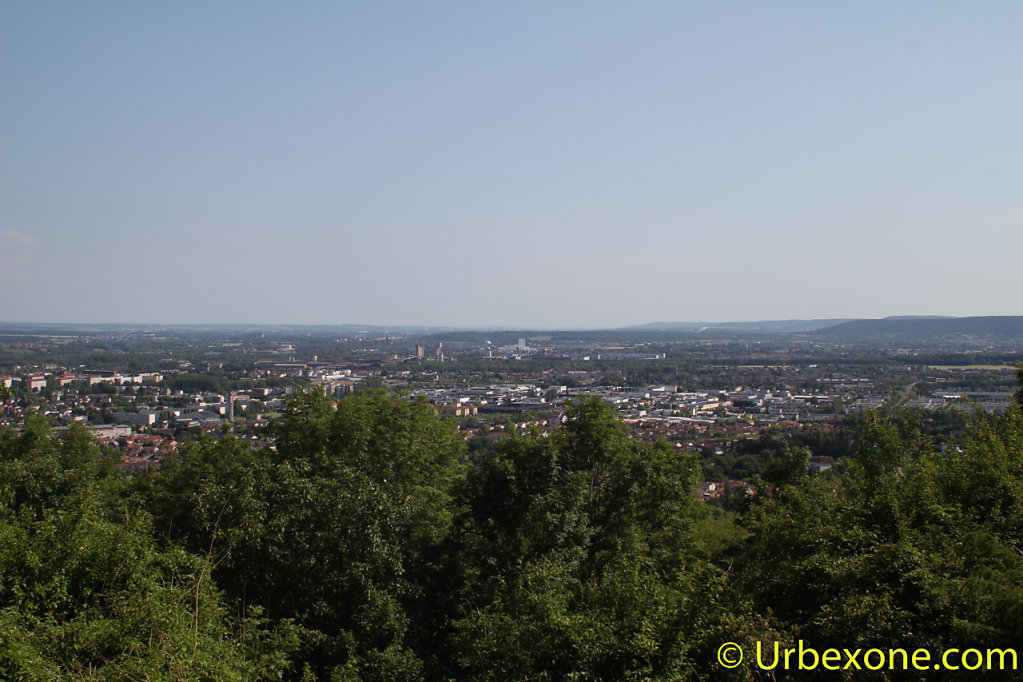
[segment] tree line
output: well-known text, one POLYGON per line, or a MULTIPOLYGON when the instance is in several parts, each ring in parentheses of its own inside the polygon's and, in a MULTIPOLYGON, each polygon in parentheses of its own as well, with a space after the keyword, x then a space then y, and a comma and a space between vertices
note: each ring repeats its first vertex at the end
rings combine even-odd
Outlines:
MULTIPOLYGON (((57 439, 40 418, 0 433, 0 679, 475 680, 774 679, 748 662, 730 671, 717 665, 716 649, 729 640, 752 652, 756 641, 844 648, 1017 647, 1023 640, 1023 416, 1017 404, 1001 416, 971 415, 961 438, 941 442, 909 422, 898 425, 871 416, 836 476, 810 476, 807 449, 778 442, 758 493, 730 512, 710 507, 692 496, 701 471, 693 454, 631 439, 611 408, 598 398, 584 396, 567 407, 565 424, 551 433, 512 434, 470 456, 455 427, 423 400, 368 391, 336 402, 313 390, 293 396, 270 449, 227 437, 188 443, 157 472, 125 478, 77 425, 57 439)), ((869 679, 870 671, 828 673, 829 678, 869 679)), ((935 679, 931 673, 904 671, 899 679, 935 679)))

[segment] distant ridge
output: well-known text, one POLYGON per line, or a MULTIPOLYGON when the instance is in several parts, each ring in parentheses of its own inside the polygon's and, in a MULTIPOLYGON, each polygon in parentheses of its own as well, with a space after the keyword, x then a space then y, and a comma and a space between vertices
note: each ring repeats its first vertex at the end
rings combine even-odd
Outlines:
POLYGON ((832 319, 816 319, 772 320, 740 322, 656 322, 621 328, 624 331, 648 331, 652 332, 661 331, 671 332, 684 331, 723 331, 769 333, 788 333, 809 332, 831 327, 855 320, 855 318, 834 318, 832 319))
POLYGON ((958 342, 988 340, 1003 342, 1016 341, 1023 344, 1023 316, 982 316, 957 318, 947 317, 907 317, 903 316, 880 319, 863 319, 850 321, 814 331, 809 335, 832 341, 848 343, 885 342, 903 345, 937 341, 958 342))
POLYGON ((906 315, 904 316, 888 316, 881 319, 888 320, 909 320, 932 319, 959 319, 952 316, 926 315, 906 315))

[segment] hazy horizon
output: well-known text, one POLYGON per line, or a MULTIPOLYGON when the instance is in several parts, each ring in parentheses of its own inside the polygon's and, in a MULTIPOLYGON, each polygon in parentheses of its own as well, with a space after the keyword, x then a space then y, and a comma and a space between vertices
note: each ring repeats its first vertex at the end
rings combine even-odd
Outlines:
POLYGON ((112 0, 90 4, 0 2, 0 276, 0 321, 75 324, 228 324, 410 326, 545 329, 607 329, 664 320, 725 322, 931 314, 953 316, 1022 314, 1023 208, 1018 199, 1023 160, 1023 90, 1013 86, 1023 60, 1023 4, 889 3, 480 3, 185 2, 152 5, 112 0))
POLYGON ((918 315, 892 315, 881 318, 790 318, 782 320, 677 320, 673 321, 661 320, 629 325, 566 326, 562 327, 514 325, 484 325, 377 323, 343 322, 329 323, 238 322, 127 322, 105 321, 74 322, 60 321, 45 322, 37 321, 0 321, 0 327, 24 327, 113 328, 138 328, 142 329, 171 327, 180 328, 251 328, 262 329, 283 328, 372 329, 376 331, 392 330, 396 331, 424 329, 440 331, 449 330, 481 332, 491 331, 495 332, 606 331, 625 329, 635 329, 639 331, 659 331, 658 327, 674 327, 670 331, 691 331, 681 327, 704 325, 711 327, 725 327, 729 325, 747 325, 806 322, 832 322, 839 324, 848 321, 903 320, 930 319, 958 319, 978 317, 1023 317, 1012 315, 968 316, 918 315))

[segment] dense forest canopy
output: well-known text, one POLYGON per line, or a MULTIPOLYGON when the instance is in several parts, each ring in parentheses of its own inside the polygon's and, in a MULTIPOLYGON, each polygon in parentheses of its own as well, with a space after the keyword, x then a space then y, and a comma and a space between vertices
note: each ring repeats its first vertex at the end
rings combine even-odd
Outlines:
MULTIPOLYGON (((369 391, 337 402, 311 390, 294 395, 271 448, 256 449, 229 436, 190 443, 158 471, 126 478, 98 451, 86 430, 75 425, 58 439, 41 419, 0 432, 0 675, 3 679, 470 680, 774 679, 751 660, 729 670, 718 664, 718 647, 732 641, 752 653, 757 642, 808 643, 815 647, 950 650, 1018 647, 1023 640, 1023 416, 1017 403, 1002 415, 971 414, 960 437, 941 441, 912 423, 867 418, 847 454, 828 475, 810 475, 809 451, 793 443, 771 441, 772 455, 755 491, 723 510, 693 497, 701 471, 692 453, 631 439, 604 401, 584 396, 567 408, 565 424, 547 435, 510 433, 493 447, 469 452, 454 426, 424 400, 369 391)), ((843 679, 955 679, 957 672, 860 670, 800 674, 843 679)), ((1020 678, 1020 671, 1002 670, 997 679, 1020 678)))

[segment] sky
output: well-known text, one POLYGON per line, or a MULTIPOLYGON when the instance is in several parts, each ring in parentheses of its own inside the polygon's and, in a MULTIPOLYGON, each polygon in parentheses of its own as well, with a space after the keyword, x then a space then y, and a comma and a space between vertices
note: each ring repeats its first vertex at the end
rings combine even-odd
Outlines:
POLYGON ((1023 315, 1023 2, 600 1, 261 1, 89 2, 0 0, 0 322, 358 324, 552 328, 613 327, 657 321, 726 321, 907 315, 1023 315))

